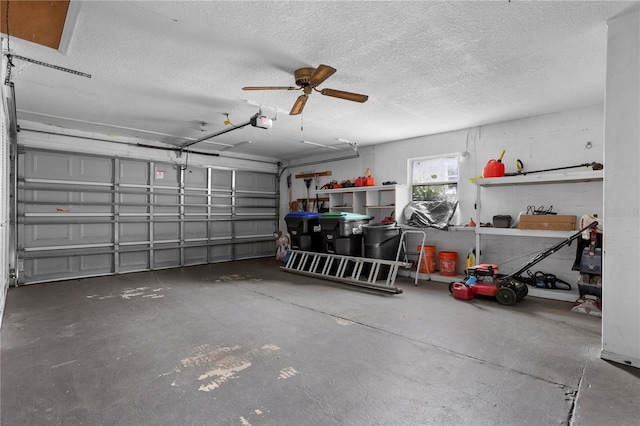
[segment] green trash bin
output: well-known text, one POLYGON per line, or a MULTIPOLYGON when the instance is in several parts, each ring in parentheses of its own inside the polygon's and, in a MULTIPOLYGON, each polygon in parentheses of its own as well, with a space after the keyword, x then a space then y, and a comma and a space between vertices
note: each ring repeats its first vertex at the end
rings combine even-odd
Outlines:
POLYGON ((359 214, 342 212, 331 212, 321 214, 319 218, 323 240, 323 248, 326 253, 343 255, 361 257, 363 253, 362 244, 363 239, 362 226, 367 224, 372 218, 371 216, 359 214))

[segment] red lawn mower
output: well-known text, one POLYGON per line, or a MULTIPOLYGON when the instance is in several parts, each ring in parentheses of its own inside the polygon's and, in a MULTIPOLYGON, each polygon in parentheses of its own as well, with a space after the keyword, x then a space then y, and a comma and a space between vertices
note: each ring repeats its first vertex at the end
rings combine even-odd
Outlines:
POLYGON ((528 262, 509 275, 500 275, 498 265, 492 264, 480 264, 467 268, 466 275, 464 282, 454 282, 449 284, 449 290, 455 298, 463 300, 472 300, 475 294, 494 297, 502 305, 514 305, 528 294, 527 279, 521 275, 533 266, 579 237, 583 232, 597 226, 599 222, 595 221, 563 241, 539 253, 528 262))

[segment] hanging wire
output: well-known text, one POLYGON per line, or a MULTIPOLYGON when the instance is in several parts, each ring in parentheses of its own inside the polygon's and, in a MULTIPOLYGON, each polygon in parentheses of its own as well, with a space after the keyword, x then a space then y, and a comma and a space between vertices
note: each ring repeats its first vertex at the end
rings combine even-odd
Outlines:
POLYGON ((12 58, 10 52, 11 52, 10 45, 10 41, 9 18, 9 8, 10 0, 6 0, 5 17, 5 22, 7 37, 7 66, 6 77, 4 82, 5 86, 10 84, 11 76, 11 70, 14 65, 12 62, 12 58))

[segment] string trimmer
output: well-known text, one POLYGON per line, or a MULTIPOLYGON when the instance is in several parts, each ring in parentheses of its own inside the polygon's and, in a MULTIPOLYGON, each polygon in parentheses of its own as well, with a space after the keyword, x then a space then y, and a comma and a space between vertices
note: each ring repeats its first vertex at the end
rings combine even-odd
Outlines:
POLYGON ((595 171, 599 170, 603 170, 603 164, 595 162, 580 164, 578 165, 561 167, 546 169, 530 171, 526 171, 520 168, 522 164, 520 161, 520 166, 518 172, 512 173, 505 173, 505 176, 513 176, 530 174, 534 173, 547 172, 574 168, 585 167, 591 167, 595 171))

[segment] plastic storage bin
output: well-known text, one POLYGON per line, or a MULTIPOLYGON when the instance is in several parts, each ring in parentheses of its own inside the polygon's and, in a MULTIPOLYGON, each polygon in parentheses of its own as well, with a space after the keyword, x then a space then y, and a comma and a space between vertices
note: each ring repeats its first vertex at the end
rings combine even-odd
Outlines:
POLYGON ((285 216, 285 221, 287 225, 288 231, 291 237, 291 248, 297 250, 320 252, 322 251, 322 238, 321 227, 319 221, 320 214, 313 212, 291 212, 285 216))
MULTIPOLYGON (((375 223, 375 224, 362 225, 364 245, 364 257, 376 259, 393 260, 396 258, 401 236, 401 228, 393 224, 375 223)), ((380 277, 386 277, 390 269, 389 265, 380 265, 380 277)), ((368 268, 365 268, 365 272, 369 273, 368 268)))
POLYGON ((326 253, 362 257, 362 243, 363 237, 362 230, 362 226, 367 224, 372 218, 371 216, 352 213, 338 212, 322 213, 319 218, 323 243, 323 249, 326 253))
POLYGON ((375 223, 362 226, 364 243, 364 256, 368 258, 392 260, 395 260, 402 230, 394 224, 375 223))

